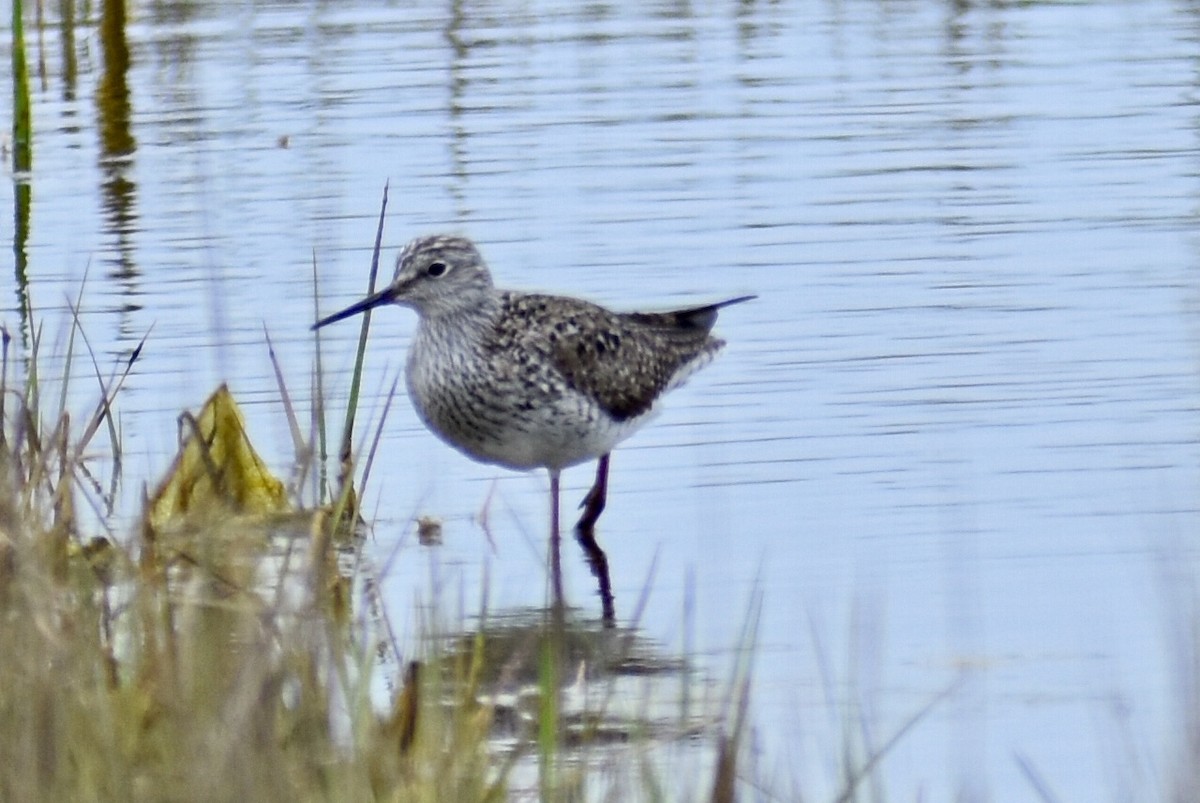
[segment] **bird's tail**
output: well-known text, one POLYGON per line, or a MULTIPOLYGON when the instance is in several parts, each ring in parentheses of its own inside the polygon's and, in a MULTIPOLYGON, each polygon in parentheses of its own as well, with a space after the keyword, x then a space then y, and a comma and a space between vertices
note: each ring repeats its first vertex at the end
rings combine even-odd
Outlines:
POLYGON ((715 324, 719 309, 758 298, 754 295, 746 295, 714 303, 667 312, 647 313, 633 313, 629 316, 643 324, 679 330, 709 332, 715 324))

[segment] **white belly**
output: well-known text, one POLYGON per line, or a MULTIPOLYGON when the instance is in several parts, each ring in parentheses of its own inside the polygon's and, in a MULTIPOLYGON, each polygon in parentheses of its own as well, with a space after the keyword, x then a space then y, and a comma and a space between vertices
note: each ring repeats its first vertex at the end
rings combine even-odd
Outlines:
POLYGON ((514 407, 510 398, 492 396, 474 385, 470 377, 443 371, 438 376, 422 373, 420 368, 410 364, 407 378, 410 397, 418 414, 427 427, 444 441, 475 460, 521 470, 540 468, 559 470, 595 459, 608 453, 649 419, 651 414, 618 422, 587 397, 572 391, 564 393, 548 392, 536 402, 514 407))

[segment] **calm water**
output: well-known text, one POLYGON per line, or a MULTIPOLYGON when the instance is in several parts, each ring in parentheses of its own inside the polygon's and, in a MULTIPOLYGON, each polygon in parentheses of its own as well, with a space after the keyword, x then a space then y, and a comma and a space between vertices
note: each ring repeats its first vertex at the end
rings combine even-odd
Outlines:
MULTIPOLYGON (((105 373, 151 333, 120 403, 129 503, 170 461, 179 414, 225 380, 244 404, 258 448, 285 475, 293 452, 262 334, 269 329, 294 397, 311 399, 314 259, 326 313, 362 295, 384 181, 391 183, 385 242, 388 258, 413 234, 450 228, 476 238, 502 284, 578 294, 616 306, 664 306, 755 292, 761 299, 722 314, 727 353, 673 397, 664 415, 615 454, 609 509, 601 523, 621 615, 649 588, 643 633, 677 650, 688 632, 716 675, 726 672, 755 591, 765 599, 755 675, 757 769, 783 796, 822 800, 836 787, 844 730, 877 747, 958 677, 962 685, 890 753, 879 774, 894 799, 1035 799, 1022 760, 1063 800, 1153 799, 1167 786, 1184 730, 1172 662, 1181 576, 1191 583, 1200 459, 1197 437, 1200 10, 1188 3, 755 2, 336 4, 131 2, 123 26, 112 3, 79 4, 71 26, 51 7, 41 29, 27 19, 35 133, 27 235, 20 210, 0 224, 8 249, 2 320, 28 354, 31 304, 46 355, 63 353, 69 300, 81 296, 85 331, 105 373)), ((474 611, 485 569, 496 609, 542 602, 547 479, 474 465, 424 432, 401 395, 392 408, 366 500, 397 621, 436 583, 474 611), (446 541, 433 551, 416 546, 412 516, 441 517, 446 541)), ((415 322, 410 312, 377 314, 365 381, 367 413, 377 420, 415 322)), ((357 326, 330 328, 323 353, 328 397, 343 404, 357 326)), ((586 568, 572 543, 564 554, 571 600, 599 611, 586 568)), ((94 378, 80 360, 72 389, 80 412, 95 398, 94 378)), ((565 476, 570 506, 592 479, 582 467, 565 476)), ((0 184, 0 203, 17 210, 15 180, 0 184)))

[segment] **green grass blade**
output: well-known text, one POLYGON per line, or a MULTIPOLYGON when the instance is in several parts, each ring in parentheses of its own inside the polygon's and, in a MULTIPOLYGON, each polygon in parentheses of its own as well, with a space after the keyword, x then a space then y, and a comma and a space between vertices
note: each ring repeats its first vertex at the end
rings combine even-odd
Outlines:
MULTIPOLYGON (((366 310, 362 317, 358 348, 350 388, 345 425, 343 429, 339 458, 343 466, 347 465, 352 455, 353 428, 356 415, 371 314, 371 310, 366 310)), ((374 294, 376 286, 382 236, 390 182, 385 182, 380 211, 369 276, 367 295, 374 294)), ((342 477, 343 483, 348 478, 342 477)))

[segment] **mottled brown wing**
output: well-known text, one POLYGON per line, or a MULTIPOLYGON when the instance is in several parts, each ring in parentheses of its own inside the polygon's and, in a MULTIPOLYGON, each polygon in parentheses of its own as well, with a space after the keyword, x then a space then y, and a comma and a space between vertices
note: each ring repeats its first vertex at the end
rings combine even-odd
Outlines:
POLYGON ((614 313, 596 305, 574 299, 533 295, 511 297, 510 302, 520 308, 511 320, 525 319, 527 328, 520 340, 524 346, 541 351, 574 389, 589 396, 617 420, 625 420, 649 411, 657 397, 670 388, 679 376, 688 374, 687 365, 720 349, 723 343, 709 335, 719 308, 730 302, 665 313, 614 313))

